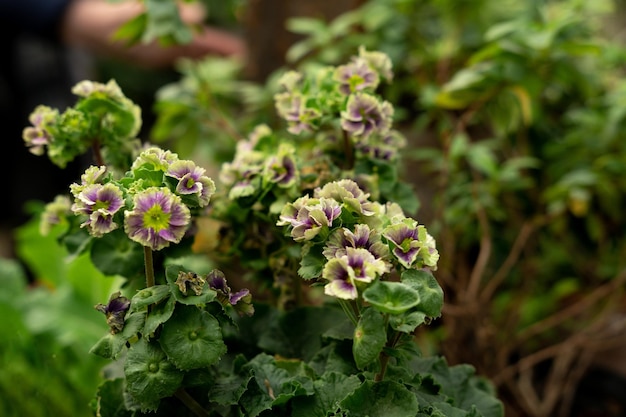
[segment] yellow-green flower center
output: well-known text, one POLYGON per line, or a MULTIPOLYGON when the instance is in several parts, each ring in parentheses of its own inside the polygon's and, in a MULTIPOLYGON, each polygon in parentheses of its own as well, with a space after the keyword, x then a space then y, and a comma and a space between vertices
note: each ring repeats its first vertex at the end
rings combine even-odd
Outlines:
POLYGON ((106 211, 109 207, 111 202, 107 201, 97 200, 94 207, 94 211, 96 211, 100 209, 105 209, 106 211))
POLYGON ((350 89, 353 92, 357 91, 357 87, 365 81, 363 77, 357 74, 353 74, 349 79, 349 83, 350 89))
POLYGON ((150 228, 157 232, 168 228, 171 215, 172 214, 164 212, 161 206, 157 204, 155 204, 143 214, 143 226, 146 228, 150 228))

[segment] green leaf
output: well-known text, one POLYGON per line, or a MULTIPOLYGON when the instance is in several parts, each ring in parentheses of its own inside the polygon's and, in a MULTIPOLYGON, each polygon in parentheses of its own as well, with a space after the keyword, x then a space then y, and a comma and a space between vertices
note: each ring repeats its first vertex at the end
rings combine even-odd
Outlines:
MULTIPOLYGON (((142 166, 133 170, 133 176, 135 180, 143 179, 143 188, 147 188, 151 186, 159 187, 163 186, 165 176, 165 180, 172 177, 166 177, 162 171, 154 169, 148 168, 146 166, 142 166)), ((170 179, 166 181, 171 181, 173 184, 173 180, 170 179)))
POLYGON ((263 411, 271 408, 277 405, 283 404, 295 396, 302 395, 309 395, 313 393, 313 384, 310 378, 300 372, 294 374, 289 372, 285 367, 281 366, 281 362, 266 354, 259 354, 243 367, 244 373, 251 369, 255 377, 250 383, 247 390, 242 397, 240 402, 246 412, 245 416, 254 417, 263 411))
POLYGON ((12 304, 24 294, 27 286, 27 279, 24 270, 17 260, 0 258, 0 286, 3 290, 0 294, 0 302, 10 304, 12 304))
POLYGON ((366 308, 363 312, 354 332, 353 347, 353 355, 358 368, 362 370, 368 365, 377 359, 387 340, 384 319, 380 312, 372 308, 366 308))
POLYGON ((340 403, 342 410, 349 411, 350 417, 403 417, 416 415, 419 410, 418 402, 414 394, 408 390, 405 386, 393 381, 387 381, 375 382, 368 380, 361 385, 358 389, 340 403))
POLYGON ((355 374, 350 376, 335 372, 324 373, 321 378, 313 382, 314 395, 303 397, 296 397, 292 404, 292 417, 326 417, 329 411, 336 410, 339 403, 356 390, 361 384, 360 380, 355 374))
POLYGON ((425 322, 427 316, 424 312, 418 311, 412 311, 399 315, 395 315, 391 316, 389 322, 391 326, 394 330, 406 333, 411 333, 419 326, 425 322))
POLYGON ((239 403, 241 397, 246 390, 249 383, 253 377, 251 372, 244 375, 232 374, 219 376, 209 390, 208 395, 210 401, 222 405, 235 405, 239 403))
POLYGON ((144 31, 146 30, 147 22, 147 13, 142 13, 131 19, 119 27, 117 31, 112 35, 112 40, 118 41, 123 40, 128 45, 136 44, 140 41, 144 31))
POLYGON ((173 313, 176 305, 175 299, 171 297, 164 303, 162 302, 153 306, 148 315, 146 319, 145 324, 143 331, 143 335, 148 338, 152 338, 155 332, 159 326, 169 320, 173 313))
POLYGON ((475 144, 469 147, 468 146, 467 159, 470 165, 477 170, 489 176, 492 176, 496 174, 498 170, 498 166, 496 158, 491 149, 489 149, 486 145, 480 144, 475 144))
POLYGON ((316 278, 320 276, 326 261, 325 257, 322 254, 323 246, 321 245, 305 244, 302 249, 302 257, 298 273, 302 278, 307 280, 316 278))
POLYGON ((148 20, 142 40, 148 42, 155 40, 159 40, 162 45, 167 45, 175 43, 183 44, 191 41, 192 37, 191 31, 182 21, 175 2, 159 0, 145 0, 146 11, 148 20))
POLYGON ((432 384, 424 385, 426 380, 422 379, 421 384, 414 390, 419 398, 423 399, 422 406, 426 406, 429 401, 433 404, 441 401, 463 410, 470 410, 475 406, 483 417, 502 417, 504 413, 502 403, 496 398, 493 386, 486 380, 476 376, 474 368, 469 365, 458 365, 449 367, 444 359, 439 357, 416 358, 411 361, 410 367, 412 371, 420 375, 429 375, 439 388, 438 397, 433 398, 433 392, 437 392, 436 386, 434 390, 432 384), (442 395, 449 398, 441 398, 442 395))
POLYGON ((118 379, 104 381, 98 388, 95 400, 95 415, 102 417, 131 417, 134 413, 125 407, 124 394, 124 378, 116 378, 118 379))
POLYGON ((440 316, 443 307, 444 297, 443 291, 434 277, 430 272, 419 270, 408 270, 403 273, 401 278, 402 282, 416 290, 419 294, 420 298, 420 302, 416 309, 426 314, 429 317, 435 318, 440 316))
POLYGON ((147 342, 145 338, 140 340, 129 348, 124 367, 128 393, 140 404, 142 411, 149 410, 156 410, 160 399, 172 395, 181 385, 184 373, 176 368, 163 351, 158 344, 147 342))
POLYGON ((418 304, 420 301, 419 293, 411 287, 400 282, 377 281, 366 289, 363 293, 363 298, 380 312, 394 314, 402 314, 418 304))
POLYGON ((130 240, 123 230, 119 229, 109 233, 98 239, 94 239, 90 253, 90 258, 94 265, 104 274, 110 276, 118 275, 126 277, 133 277, 142 272, 144 265, 143 251, 142 246, 130 240))
POLYGON ((98 128, 103 132, 107 132, 117 139, 120 137, 124 138, 133 134, 136 128, 135 114, 126 106, 117 102, 110 98, 97 95, 92 95, 82 99, 76 104, 75 108, 80 111, 85 113, 98 120, 99 124, 98 128))
POLYGON ((458 133, 452 138, 449 151, 449 155, 452 160, 456 160, 465 155, 469 146, 469 139, 465 133, 458 133))
POLYGON ((345 315, 341 309, 330 306, 321 306, 319 307, 302 307, 289 312, 273 316, 267 328, 256 333, 259 337, 258 346, 267 352, 278 354, 284 357, 295 357, 308 360, 320 349, 322 342, 321 335, 336 325, 346 321, 345 315))
POLYGON ((139 291, 132 297, 131 302, 131 311, 137 311, 145 309, 148 305, 155 304, 165 299, 170 293, 170 289, 168 285, 155 285, 150 287, 143 289, 139 291))
POLYGON ((292 32, 297 34, 308 35, 318 32, 327 30, 325 22, 320 19, 307 17, 294 17, 287 20, 286 25, 287 29, 292 32))
POLYGON ((90 353, 109 359, 116 359, 128 341, 136 338, 138 334, 143 327, 146 319, 146 312, 137 312, 126 315, 123 331, 113 334, 110 333, 103 337, 90 349, 90 353))
POLYGON ((217 362, 226 351, 226 346, 222 339, 221 329, 218 320, 206 311, 202 311, 196 307, 182 305, 177 307, 172 317, 163 325, 159 342, 169 359, 180 369, 187 370, 209 366, 217 362))

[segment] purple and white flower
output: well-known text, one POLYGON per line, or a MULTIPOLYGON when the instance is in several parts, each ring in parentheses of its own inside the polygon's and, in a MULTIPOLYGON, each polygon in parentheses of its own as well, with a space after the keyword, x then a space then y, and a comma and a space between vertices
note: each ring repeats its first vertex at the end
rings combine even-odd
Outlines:
POLYGON ((275 106, 279 115, 288 122, 288 131, 293 134, 297 135, 303 132, 312 132, 315 128, 316 123, 320 120, 321 114, 319 110, 307 106, 307 101, 306 97, 299 93, 295 92, 280 93, 275 95, 275 106))
POLYGON ((127 297, 122 296, 119 291, 113 294, 112 294, 107 305, 101 304, 97 304, 95 307, 96 310, 105 314, 107 323, 109 325, 111 333, 114 334, 121 332, 124 327, 126 314, 130 307, 131 303, 127 297))
POLYGON ((322 277, 329 281, 325 288, 325 294, 343 299, 356 299, 358 295, 358 287, 359 283, 366 284, 371 282, 384 273, 388 272, 388 267, 383 260, 375 258, 373 254, 366 249, 350 247, 346 249, 346 254, 340 257, 330 259, 323 268, 322 277))
POLYGON ((84 185, 96 184, 101 182, 107 170, 105 166, 90 166, 81 176, 81 184, 84 185))
POLYGON ((354 228, 354 232, 346 228, 338 229, 332 233, 328 240, 324 249, 323 254, 328 260, 346 255, 348 248, 360 248, 368 250, 376 258, 384 261, 389 271, 392 265, 388 263, 389 251, 388 246, 381 241, 380 233, 376 230, 371 230, 369 226, 365 224, 356 224, 354 228))
POLYGON ((182 202, 180 197, 174 194, 168 188, 151 187, 134 195, 133 204, 133 211, 125 211, 125 231, 131 239, 154 250, 159 250, 168 246, 172 243, 179 243, 182 239, 190 224, 191 215, 189 209, 182 202))
POLYGON ((375 97, 371 95, 363 93, 357 93, 350 96, 346 105, 346 110, 341 112, 341 125, 344 130, 354 136, 366 136, 376 132, 382 134, 386 133, 390 128, 392 123, 393 109, 392 105, 386 101, 381 102, 375 97))
POLYGON ((228 285, 225 277, 222 271, 215 269, 208 274, 207 279, 210 288, 216 291, 218 301, 223 305, 228 305, 232 306, 241 314, 253 315, 254 309, 251 303, 252 297, 248 289, 243 289, 234 293, 228 285))
POLYGON ((223 297, 225 301, 226 299, 231 305, 235 305, 250 293, 248 289, 243 289, 237 292, 232 292, 231 288, 228 285, 225 276, 223 272, 215 269, 208 274, 207 279, 210 288, 214 290, 218 293, 218 298, 223 297))
POLYGON ((298 87, 301 82, 303 77, 301 73, 296 71, 291 70, 284 73, 278 80, 278 84, 286 90, 289 91, 294 91, 298 87))
POLYGON ((212 179, 205 175, 206 169, 196 166, 194 162, 189 160, 179 160, 171 163, 164 175, 174 178, 178 180, 175 191, 179 195, 190 195, 195 194, 198 198, 198 203, 199 207, 204 207, 208 205, 211 197, 215 191, 216 187, 212 179))
POLYGON ((264 179, 269 182, 277 185, 283 188, 287 188, 295 184, 298 178, 298 173, 295 160, 295 150, 293 147, 282 143, 276 155, 267 159, 264 170, 264 179))
POLYGON ((401 265, 408 269, 428 267, 435 271, 439 255, 437 251, 434 238, 426 232, 426 228, 422 225, 418 225, 417 221, 409 218, 406 218, 398 223, 391 225, 384 229, 383 234, 390 244, 392 253, 401 265))
POLYGON ((335 70, 333 77, 339 84, 338 89, 342 94, 347 95, 368 89, 375 90, 379 83, 379 74, 371 67, 366 59, 358 57, 354 57, 352 61, 345 65, 338 66, 335 70))
POLYGON ((317 198, 330 198, 342 203, 353 211, 366 216, 374 215, 376 212, 375 204, 368 200, 370 194, 363 191, 355 181, 348 179, 344 179, 325 184, 322 188, 316 188, 313 195, 317 198))
POLYGON ((47 127, 54 122, 59 116, 58 111, 47 106, 38 105, 28 118, 32 125, 32 126, 24 128, 22 135, 23 139, 30 152, 38 156, 43 155, 46 145, 48 145, 54 140, 47 127))
POLYGON ((131 166, 131 170, 134 171, 146 165, 150 169, 164 172, 168 170, 169 166, 174 162, 179 160, 178 155, 168 150, 164 150, 155 146, 151 146, 140 153, 131 166))
POLYGON ((117 101, 120 101, 126 98, 121 89, 115 80, 110 80, 105 84, 88 80, 83 80, 75 85, 72 89, 72 93, 81 97, 89 97, 94 94, 98 94, 104 97, 108 97, 117 101))
POLYGON ((324 228, 329 229, 335 220, 341 215, 341 205, 336 200, 327 198, 312 198, 304 196, 292 203, 288 203, 283 209, 276 224, 280 226, 287 225, 292 226, 291 233, 292 238, 296 241, 308 241, 314 239, 324 228))
POLYGON ((406 139, 399 131, 392 130, 382 134, 375 133, 365 137, 354 137, 355 148, 359 153, 367 155, 371 158, 387 161, 391 161, 396 159, 400 149, 406 146, 406 139))
POLYGON ((391 61, 387 55, 381 52, 377 51, 367 51, 362 45, 359 49, 359 57, 367 61, 369 65, 377 71, 377 73, 389 82, 391 82, 393 78, 392 65, 391 61))
MULTIPOLYGON (((96 183, 83 186, 79 193, 74 194, 75 201, 71 208, 72 212, 76 215, 83 215, 87 216, 87 220, 81 224, 81 227, 86 227, 90 234, 96 237, 100 237, 120 227, 113 219, 115 214, 124 206, 124 199, 122 190, 113 183, 101 184, 96 183)), ((73 188, 72 191, 76 192, 78 188, 73 188)))

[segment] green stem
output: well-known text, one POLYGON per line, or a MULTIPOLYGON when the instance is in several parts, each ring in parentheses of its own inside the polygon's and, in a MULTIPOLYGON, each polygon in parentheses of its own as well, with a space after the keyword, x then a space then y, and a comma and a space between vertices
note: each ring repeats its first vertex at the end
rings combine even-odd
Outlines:
POLYGON ((152 251, 149 247, 145 246, 143 247, 144 251, 145 272, 146 278, 146 287, 150 287, 155 285, 154 267, 153 262, 153 256, 152 251))
POLYGON ((356 327, 358 325, 358 321, 357 316, 354 312, 353 309, 349 306, 347 301, 342 299, 338 299, 339 303, 344 311, 348 317, 356 327))
POLYGON ((182 387, 175 392, 175 396, 194 414, 199 417, 209 417, 210 414, 182 387))

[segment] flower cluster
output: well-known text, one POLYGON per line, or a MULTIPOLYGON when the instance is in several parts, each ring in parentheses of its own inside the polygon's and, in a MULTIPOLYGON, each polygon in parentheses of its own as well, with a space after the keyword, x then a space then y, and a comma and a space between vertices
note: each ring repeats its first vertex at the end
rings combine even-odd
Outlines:
POLYGON ((321 70, 316 78, 310 79, 294 71, 288 71, 278 81, 283 90, 274 96, 277 113, 287 122, 289 132, 295 135, 303 135, 321 131, 327 146, 329 137, 341 138, 344 134, 348 136, 357 150, 366 157, 388 161, 396 157, 397 149, 403 146, 405 141, 399 132, 391 130, 394 111, 393 106, 388 102, 380 99, 374 92, 382 80, 391 81, 393 77, 390 59, 384 53, 368 51, 361 46, 358 54, 347 64, 321 70), (338 126, 342 131, 336 131, 338 126))
POLYGON ((159 250, 182 240, 191 223, 191 209, 203 208, 209 204, 210 198, 215 191, 215 184, 205 173, 204 169, 195 165, 192 161, 179 159, 176 154, 154 147, 148 147, 136 158, 126 176, 116 181, 104 166, 88 168, 82 176, 80 184, 71 184, 70 189, 74 199, 71 209, 74 214, 85 219, 81 225, 94 237, 100 237, 118 228, 123 222, 124 230, 130 239, 154 250, 159 250))
POLYGON ((298 185, 299 177, 296 160, 296 150, 294 146, 288 143, 277 144, 279 140, 267 125, 258 125, 246 140, 238 142, 236 152, 232 162, 223 164, 220 174, 220 178, 222 185, 229 189, 228 198, 235 199, 246 197, 262 192, 266 192, 275 187, 286 190, 298 185))
POLYGON ((436 270, 439 255, 437 251, 435 241, 423 225, 405 215, 397 204, 383 204, 369 200, 369 194, 364 192, 354 181, 346 179, 329 183, 314 191, 313 197, 304 196, 285 206, 276 225, 288 227, 291 236, 295 241, 304 243, 308 254, 316 252, 309 249, 313 245, 322 245, 323 266, 318 276, 326 281, 325 294, 343 299, 354 299, 373 282, 396 268, 405 269, 421 269, 436 270))
POLYGON ((46 106, 38 106, 29 117, 32 126, 24 128, 22 135, 26 145, 35 155, 43 155, 46 151, 51 161, 61 167, 65 167, 68 162, 83 154, 92 146, 105 146, 112 162, 122 160, 120 153, 126 155, 135 150, 139 142, 136 137, 141 125, 141 112, 139 107, 125 97, 115 81, 110 81, 106 84, 89 81, 82 81, 73 88, 72 92, 80 97, 77 104, 61 113, 46 106))

